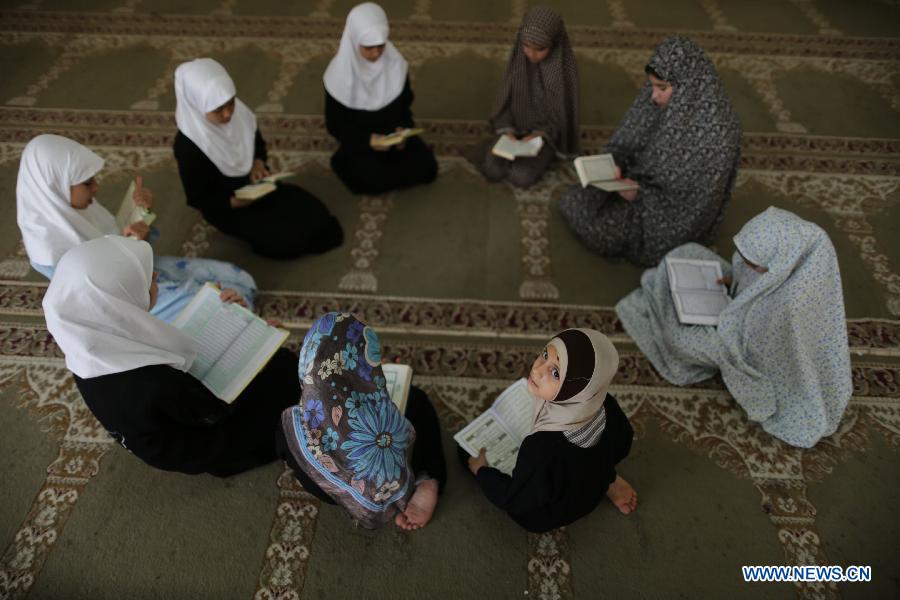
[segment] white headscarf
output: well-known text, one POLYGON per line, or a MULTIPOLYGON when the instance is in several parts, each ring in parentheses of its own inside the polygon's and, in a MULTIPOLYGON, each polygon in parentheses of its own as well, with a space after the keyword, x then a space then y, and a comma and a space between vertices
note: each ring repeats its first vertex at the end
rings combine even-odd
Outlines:
POLYGON ((65 355, 67 368, 80 377, 87 378, 127 371, 148 365, 169 365, 184 372, 189 368, 195 357, 192 340, 178 330, 148 313, 152 277, 153 255, 149 243, 116 236, 107 236, 86 242, 69 250, 58 263, 55 274, 43 299, 43 307, 48 329, 65 355))
POLYGON ((246 176, 250 171, 253 163, 257 122, 254 114, 236 95, 235 85, 223 66, 211 58, 199 58, 181 65, 175 70, 176 122, 179 130, 193 142, 210 159, 223 175, 231 177, 246 176), (232 117, 228 123, 219 125, 208 121, 205 114, 225 105, 231 98, 235 98, 235 105, 232 117))
POLYGON ((560 388, 553 400, 549 401, 533 397, 534 406, 532 431, 569 431, 583 426, 596 416, 603 406, 609 386, 618 369, 619 358, 615 347, 605 335, 598 331, 590 329, 568 329, 560 333, 549 342, 557 351, 560 367, 560 388))
POLYGON ((367 2, 356 6, 349 12, 338 51, 327 68, 324 77, 325 88, 332 97, 350 109, 375 111, 382 109, 398 97, 404 89, 408 70, 407 62, 389 39, 389 23, 384 10, 375 3, 367 2), (360 46, 375 46, 385 44, 384 51, 379 60, 373 63, 363 58, 359 50, 360 46))
POLYGON ((21 158, 17 182, 17 221, 29 259, 36 264, 54 266, 66 251, 80 242, 119 232, 114 218, 99 202, 92 202, 86 209, 76 209, 71 204, 71 186, 83 183, 98 173, 104 165, 104 160, 77 142, 58 135, 44 134, 34 138, 26 145, 21 158))

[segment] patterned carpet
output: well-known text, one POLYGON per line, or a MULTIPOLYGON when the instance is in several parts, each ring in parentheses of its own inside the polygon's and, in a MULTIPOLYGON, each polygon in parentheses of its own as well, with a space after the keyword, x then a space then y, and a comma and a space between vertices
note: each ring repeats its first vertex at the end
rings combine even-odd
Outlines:
POLYGON ((555 206, 561 190, 576 178, 563 164, 526 192, 482 181, 461 154, 490 134, 485 123, 515 28, 529 2, 397 0, 383 3, 392 19, 392 37, 411 65, 418 118, 438 155, 441 174, 432 186, 375 197, 353 198, 327 169, 333 143, 323 128, 321 73, 336 48, 350 0, 194 0, 7 0, 0 3, 0 383, 0 450, 4 491, 0 504, 0 598, 74 598, 711 598, 731 597, 880 598, 900 596, 897 560, 900 434, 900 158, 900 10, 896 0, 671 0, 559 1, 580 65, 584 149, 600 148, 633 98, 651 50, 674 30, 692 36, 717 64, 744 126, 742 169, 717 247, 725 257, 734 250, 730 239, 748 218, 774 203, 822 225, 833 238, 841 265, 853 362, 854 397, 838 432, 807 452, 787 447, 748 422, 717 378, 686 389, 667 385, 627 338, 610 306, 639 283, 640 269, 591 256, 568 234, 555 206), (292 345, 316 316, 327 310, 355 311, 385 335, 387 353, 409 363, 440 411, 448 454, 452 435, 525 370, 542 341, 564 326, 593 326, 610 334, 624 357, 613 390, 638 431, 634 451, 621 470, 639 491, 640 509, 627 519, 608 504, 566 529, 528 536, 489 505, 455 461, 435 521, 420 533, 355 531, 341 513, 306 494, 278 464, 225 481, 154 472, 114 445, 85 407, 44 324, 39 304, 47 284, 28 267, 15 223, 15 176, 23 143, 41 131, 65 134, 97 150, 106 160, 99 200, 114 208, 134 172, 144 173, 160 213, 158 252, 229 259, 253 272, 261 286, 260 311, 293 329, 292 345), (322 256, 281 263, 247 255, 243 246, 218 234, 185 205, 170 149, 174 130, 172 75, 177 64, 198 56, 214 56, 230 70, 242 99, 256 110, 276 168, 297 170, 296 181, 321 197, 345 225, 345 246, 322 256), (741 564, 872 565, 872 583, 744 584, 741 564))

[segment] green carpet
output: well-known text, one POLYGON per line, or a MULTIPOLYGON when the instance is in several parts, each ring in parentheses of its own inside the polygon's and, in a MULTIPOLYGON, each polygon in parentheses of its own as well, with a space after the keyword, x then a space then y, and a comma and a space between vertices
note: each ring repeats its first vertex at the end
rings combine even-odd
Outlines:
POLYGON ((734 251, 731 238, 748 219, 773 204, 820 224, 835 243, 841 268, 853 361, 854 397, 838 432, 808 451, 789 448, 748 422, 718 378, 686 389, 667 385, 627 338, 610 307, 638 285, 641 269, 590 255, 568 232, 556 208, 559 195, 576 178, 570 166, 559 164, 527 192, 483 181, 461 155, 489 134, 486 121, 516 26, 531 1, 386 1, 394 41, 409 62, 416 96, 414 110, 438 156, 441 174, 433 185, 378 197, 353 197, 327 168, 333 142, 324 130, 322 76, 354 0, 80 0, 5 0, 0 3, 0 427, 0 544, 0 598, 617 598, 883 598, 900 596, 897 561, 900 443, 900 110, 900 6, 892 0, 777 0, 555 0, 568 25, 580 72, 583 148, 600 149, 636 93, 648 55, 664 36, 677 31, 695 38, 717 65, 745 129, 741 172, 716 248, 726 257, 734 251), (85 407, 44 324, 39 304, 47 283, 28 267, 15 223, 15 179, 22 146, 42 131, 60 133, 85 143, 106 158, 99 200, 115 208, 134 173, 144 174, 159 213, 158 253, 229 259, 252 272, 260 285, 259 310, 293 329, 292 345, 315 317, 328 310, 353 310, 384 334, 387 353, 409 363, 440 412, 450 480, 432 524, 418 532, 356 530, 340 510, 317 503, 277 464, 227 480, 154 472, 113 443, 85 407), (620 469, 640 493, 637 513, 623 518, 609 503, 567 528, 542 535, 527 535, 488 502, 453 457, 452 435, 522 373, 543 341, 562 327, 596 326, 613 337, 624 358, 613 389, 638 432, 632 455, 620 469), (212 55, 233 74, 240 97, 256 111, 276 169, 297 170, 296 181, 324 200, 346 229, 345 246, 321 256, 280 263, 249 255, 245 246, 216 232, 186 205, 170 149, 175 127, 172 73, 179 62, 212 55), (870 583, 744 583, 740 566, 753 565, 872 565, 870 583))

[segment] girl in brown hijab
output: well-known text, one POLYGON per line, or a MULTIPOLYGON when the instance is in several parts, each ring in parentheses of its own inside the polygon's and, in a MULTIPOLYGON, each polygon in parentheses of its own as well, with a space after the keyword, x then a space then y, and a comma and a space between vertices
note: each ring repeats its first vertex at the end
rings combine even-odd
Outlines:
POLYGON ((489 181, 499 181, 506 178, 515 186, 525 188, 539 180, 554 156, 564 157, 577 152, 578 130, 578 91, 576 63, 562 18, 550 8, 538 6, 528 11, 518 31, 517 36, 490 122, 496 133, 526 140, 541 136, 544 144, 539 154, 531 158, 521 157, 510 161, 492 154, 488 147, 481 169, 489 181))
POLYGON ((628 514, 636 508, 637 496, 630 484, 617 475, 615 466, 630 453, 633 434, 629 421, 607 389, 618 368, 618 353, 607 337, 598 331, 586 329, 569 329, 560 333, 550 341, 532 365, 527 382, 533 405, 533 424, 531 434, 527 435, 520 446, 515 467, 510 477, 487 464, 484 449, 478 457, 467 457, 469 467, 483 491, 490 501, 507 512, 516 522, 530 532, 541 533, 569 524, 591 512, 606 495, 622 513, 628 514))

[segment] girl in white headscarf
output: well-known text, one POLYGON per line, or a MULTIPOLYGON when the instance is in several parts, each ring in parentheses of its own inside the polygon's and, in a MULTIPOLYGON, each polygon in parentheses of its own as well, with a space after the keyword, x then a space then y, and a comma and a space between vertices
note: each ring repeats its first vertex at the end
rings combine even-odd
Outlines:
POLYGON ((460 451, 488 499, 509 513, 514 520, 530 532, 540 533, 569 524, 591 512, 606 495, 622 513, 629 514, 636 508, 637 496, 633 488, 616 473, 615 466, 630 453, 633 431, 627 418, 607 389, 618 368, 618 353, 607 337, 598 331, 586 329, 569 329, 560 333, 550 341, 532 365, 526 382, 533 402, 533 430, 521 444, 513 474, 509 476, 488 465, 483 449, 477 458, 460 451))
POLYGON ((617 304, 616 310, 625 329, 663 377, 675 385, 686 385, 707 379, 721 371, 724 382, 749 419, 760 423, 763 429, 793 446, 810 447, 835 431, 852 394, 852 384, 842 288, 836 253, 826 233, 818 226, 782 209, 771 207, 748 222, 734 238, 737 249, 730 265, 706 248, 692 243, 671 250, 670 256, 720 261, 733 299, 720 315, 718 327, 681 324, 674 309, 665 265, 644 272, 640 287, 617 304))
POLYGON ((324 74, 326 127, 341 145, 331 160, 332 169, 353 193, 374 194, 431 182, 437 176, 437 165, 432 152, 418 136, 407 139, 404 143, 385 149, 374 148, 373 142, 384 135, 406 128, 415 127, 411 110, 413 95, 409 82, 407 62, 389 39, 389 24, 384 10, 376 4, 369 2, 355 6, 348 15, 338 51, 324 74))
MULTIPOLYGON (((158 295, 151 248, 146 242, 115 236, 105 236, 76 245, 61 258, 43 301, 47 326, 63 353, 87 406, 117 442, 149 465, 165 470, 226 476, 270 462, 276 458, 274 434, 281 411, 294 402, 299 391, 295 375, 297 356, 281 349, 231 405, 220 400, 188 372, 196 354, 192 338, 150 314, 158 295)), ((236 290, 223 290, 222 301, 242 301, 236 290)))
POLYGON ((310 253, 321 253, 340 245, 344 239, 341 226, 319 199, 298 186, 279 182, 276 190, 251 203, 234 197, 235 190, 269 175, 266 144, 258 129, 255 114, 237 97, 234 83, 223 66, 211 58, 199 58, 180 65, 175 71, 176 119, 178 129, 173 148, 188 204, 201 211, 207 221, 225 233, 246 241, 255 253, 271 258, 286 259, 310 253))
MULTIPOLYGON (((17 186, 17 219, 32 267, 49 279, 53 277, 56 264, 67 250, 85 241, 111 234, 120 234, 143 240, 148 238, 151 229, 141 221, 129 225, 119 232, 115 219, 105 207, 93 199, 100 189, 96 178, 104 166, 104 159, 75 141, 58 135, 44 134, 34 138, 26 145, 21 158, 17 186)), ((256 289, 253 277, 234 265, 214 260, 171 257, 156 257, 160 295, 152 314, 164 320, 171 321, 205 282, 218 282, 237 289, 251 303, 256 289)), ((135 203, 148 207, 152 206, 152 194, 143 184, 141 176, 136 176, 135 203)))

